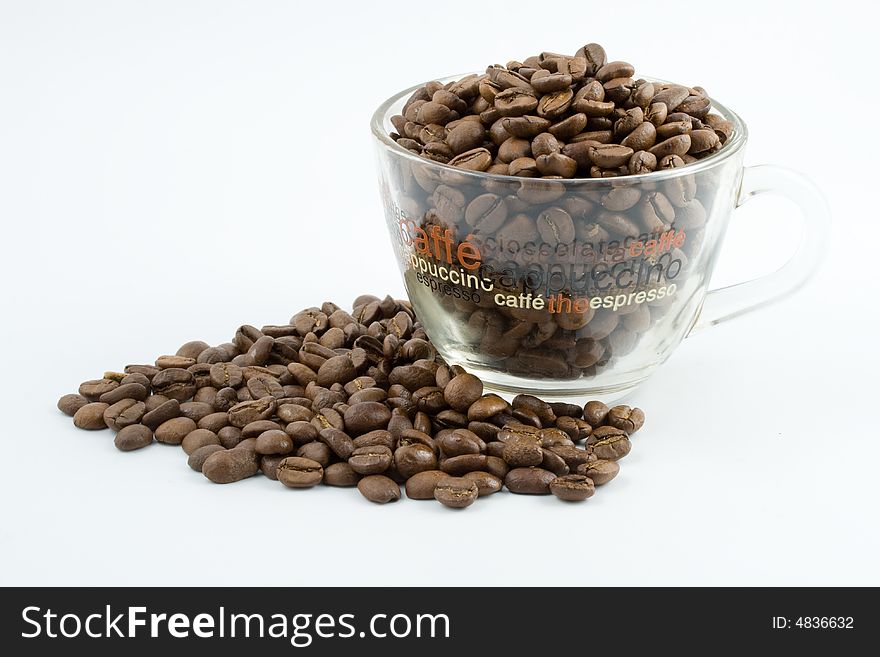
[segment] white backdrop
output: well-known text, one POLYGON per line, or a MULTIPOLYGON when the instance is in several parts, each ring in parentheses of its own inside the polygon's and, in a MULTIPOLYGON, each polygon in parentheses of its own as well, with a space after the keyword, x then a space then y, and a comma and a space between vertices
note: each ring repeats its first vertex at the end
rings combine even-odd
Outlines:
MULTIPOLYGON (((869 75, 879 56, 869 2, 801 3, 626 3, 627 10, 600 2, 420 3, 177 2, 0 2, 0 219, 2 223, 3 347, 0 584, 591 584, 880 584, 877 469, 880 441, 872 421, 877 393, 876 152, 880 146, 873 116, 880 95, 869 75), (387 96, 418 82, 548 50, 572 52, 589 40, 603 43, 611 58, 631 60, 639 73, 700 85, 741 114, 752 131, 746 164, 770 162, 800 169, 818 182, 831 203, 835 225, 826 263, 809 287, 780 304, 687 340, 665 366, 631 398, 649 414, 618 479, 582 506, 507 494, 489 497, 462 514, 410 500, 384 507, 371 505, 352 490, 291 491, 261 477, 221 487, 190 471, 180 450, 157 445, 130 455, 115 451, 109 432, 82 433, 54 408, 57 397, 107 370, 172 352, 186 340, 228 341, 237 325, 283 322, 298 309, 329 299, 348 304, 359 292, 404 294, 383 225, 368 124, 373 109, 387 96)), ((736 216, 715 281, 726 284, 772 270, 784 261, 797 239, 794 211, 787 201, 756 200, 736 216)))

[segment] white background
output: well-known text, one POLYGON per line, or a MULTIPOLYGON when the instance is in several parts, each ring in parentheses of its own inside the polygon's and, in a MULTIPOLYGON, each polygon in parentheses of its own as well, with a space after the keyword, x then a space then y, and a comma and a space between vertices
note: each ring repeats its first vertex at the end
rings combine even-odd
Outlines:
MULTIPOLYGON (((880 584, 877 401, 878 341, 877 84, 877 37, 868 2, 622 3, 594 2, 506 3, 56 2, 0 2, 0 193, 2 305, 0 584, 158 585, 697 584, 880 584), (631 398, 650 418, 616 480, 582 506, 503 493, 456 514, 430 502, 373 506, 352 490, 291 491, 262 477, 220 487, 188 469, 181 450, 158 445, 129 455, 116 452, 109 432, 78 432, 54 407, 58 397, 108 370, 174 352, 185 340, 227 341, 238 325, 284 322, 298 309, 330 299, 346 304, 360 292, 404 294, 383 226, 368 120, 383 99, 418 82, 548 50, 572 52, 588 41, 603 42, 611 58, 632 61, 639 73, 701 85, 742 115, 751 129, 746 164, 770 162, 800 169, 818 182, 832 205, 835 229, 824 266, 807 288, 780 304, 687 340, 665 366, 631 398)), ((772 199, 754 202, 735 217, 715 282, 730 283, 772 270, 784 261, 797 239, 794 207, 772 199)))

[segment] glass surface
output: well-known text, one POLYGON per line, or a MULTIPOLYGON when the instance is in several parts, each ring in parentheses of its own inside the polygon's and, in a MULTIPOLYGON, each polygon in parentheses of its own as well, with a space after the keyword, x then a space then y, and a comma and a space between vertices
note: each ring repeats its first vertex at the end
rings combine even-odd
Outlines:
POLYGON ((377 110, 372 122, 386 221, 408 294, 428 335, 447 362, 461 364, 496 389, 559 396, 615 393, 636 386, 670 355, 697 319, 740 186, 746 129, 735 114, 713 101, 712 111, 733 122, 735 132, 718 153, 685 167, 641 175, 596 179, 550 179, 514 177, 467 171, 423 159, 395 144, 388 134, 394 130, 389 118, 399 112, 415 87, 390 99, 377 110))

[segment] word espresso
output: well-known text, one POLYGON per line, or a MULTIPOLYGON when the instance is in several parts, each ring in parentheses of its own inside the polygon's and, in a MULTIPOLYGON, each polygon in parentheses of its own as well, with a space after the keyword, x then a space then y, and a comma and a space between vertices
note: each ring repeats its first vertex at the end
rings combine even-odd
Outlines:
POLYGON ((548 403, 530 395, 519 395, 510 403, 495 394, 484 394, 482 381, 457 366, 447 366, 428 339, 408 302, 366 295, 356 298, 351 313, 330 302, 298 312, 287 325, 239 326, 231 342, 212 347, 202 341, 187 342, 173 355, 160 356, 154 364, 132 365, 81 384, 78 393, 62 396, 57 405, 80 429, 113 429, 117 449, 130 452, 158 442, 182 447, 190 467, 216 483, 232 483, 260 473, 292 489, 323 485, 356 487, 370 502, 385 503, 400 500, 402 483, 409 499, 433 499, 450 508, 466 508, 477 499, 503 490, 523 494, 552 494, 565 501, 583 501, 619 473, 618 460, 630 453, 632 436, 646 420, 641 409, 593 402, 584 405, 548 403))

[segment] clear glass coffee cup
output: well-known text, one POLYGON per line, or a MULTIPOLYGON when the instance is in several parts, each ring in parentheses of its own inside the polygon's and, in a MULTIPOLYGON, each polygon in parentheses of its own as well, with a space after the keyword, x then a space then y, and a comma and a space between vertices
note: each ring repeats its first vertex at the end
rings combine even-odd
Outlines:
POLYGON ((687 166, 622 177, 561 179, 527 178, 471 171, 429 160, 398 145, 389 135, 395 130, 390 117, 399 114, 418 84, 385 101, 372 116, 371 127, 377 151, 379 180, 389 234, 409 298, 424 328, 444 359, 480 376, 494 390, 511 393, 529 392, 552 398, 622 396, 648 377, 692 331, 719 323, 782 298, 804 284, 819 263, 830 231, 830 214, 821 193, 799 173, 775 166, 742 167, 747 135, 745 123, 732 111, 713 99, 711 111, 730 121, 732 131, 718 152, 687 166), (799 249, 781 269, 767 276, 720 289, 708 288, 733 211, 752 197, 774 192, 788 197, 800 208, 804 229, 799 249))

